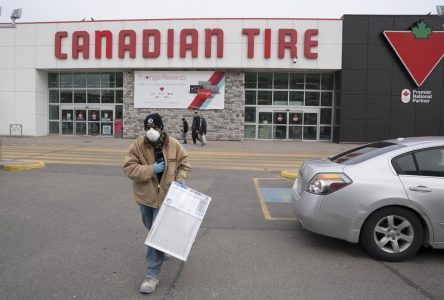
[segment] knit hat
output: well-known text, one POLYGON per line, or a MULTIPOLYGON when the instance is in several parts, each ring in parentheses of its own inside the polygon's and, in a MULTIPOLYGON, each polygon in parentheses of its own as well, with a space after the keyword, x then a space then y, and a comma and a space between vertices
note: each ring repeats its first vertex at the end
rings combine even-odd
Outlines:
POLYGON ((147 129, 155 125, 156 126, 162 130, 163 130, 163 123, 161 117, 158 113, 148 114, 144 121, 144 125, 145 129, 147 129))

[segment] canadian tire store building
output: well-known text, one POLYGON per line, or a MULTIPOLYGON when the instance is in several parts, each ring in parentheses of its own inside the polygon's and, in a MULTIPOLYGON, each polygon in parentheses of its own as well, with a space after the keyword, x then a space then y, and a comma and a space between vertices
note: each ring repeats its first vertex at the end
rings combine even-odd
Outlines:
POLYGON ((30 136, 55 135, 85 135, 133 138, 143 133, 143 118, 150 112, 159 112, 163 117, 167 132, 179 137, 183 116, 190 122, 195 109, 207 119, 209 140, 241 140, 245 139, 350 142, 363 142, 405 136, 444 134, 444 79, 442 57, 444 53, 444 32, 436 30, 443 27, 444 19, 437 16, 382 16, 346 15, 341 19, 200 19, 97 21, 45 23, 19 23, 16 28, 0 28, 0 135, 21 134, 30 136))

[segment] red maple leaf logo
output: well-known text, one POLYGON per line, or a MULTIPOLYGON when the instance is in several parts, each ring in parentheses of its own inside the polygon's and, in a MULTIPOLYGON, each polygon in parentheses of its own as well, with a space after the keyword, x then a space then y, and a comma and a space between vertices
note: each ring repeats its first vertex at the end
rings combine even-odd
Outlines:
POLYGON ((441 60, 444 55, 444 31, 432 31, 425 22, 421 21, 410 31, 383 31, 384 35, 413 79, 417 86, 421 86, 436 66, 441 60))
POLYGON ((407 91, 406 91, 402 94, 407 97, 410 93, 407 91))

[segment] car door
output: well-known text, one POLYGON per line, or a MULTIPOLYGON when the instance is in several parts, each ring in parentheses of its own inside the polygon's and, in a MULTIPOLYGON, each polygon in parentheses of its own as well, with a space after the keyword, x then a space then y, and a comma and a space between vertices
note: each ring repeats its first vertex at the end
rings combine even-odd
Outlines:
POLYGON ((434 232, 432 238, 434 242, 444 242, 444 163, 443 159, 444 155, 444 148, 431 148, 418 151, 396 158, 392 162, 394 167, 397 172, 410 200, 416 205, 420 207, 427 215, 433 227, 434 232))

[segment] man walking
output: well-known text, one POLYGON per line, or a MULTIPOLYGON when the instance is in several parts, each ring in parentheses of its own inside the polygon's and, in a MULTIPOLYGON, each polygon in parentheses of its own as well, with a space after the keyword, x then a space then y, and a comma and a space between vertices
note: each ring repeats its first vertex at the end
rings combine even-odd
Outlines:
MULTIPOLYGON (((149 231, 170 186, 173 180, 184 185, 185 181, 188 177, 191 170, 186 151, 176 139, 168 135, 163 130, 163 123, 160 115, 156 113, 147 116, 144 121, 145 135, 138 138, 131 145, 125 157, 123 168, 124 173, 133 181, 133 198, 139 206, 143 223, 149 231)), ((155 291, 159 282, 159 276, 162 264, 164 260, 164 253, 154 248, 148 247, 146 257, 146 269, 145 278, 140 287, 140 293, 151 293, 155 291)))
POLYGON ((194 115, 192 123, 192 136, 193 144, 197 144, 196 143, 197 140, 201 141, 200 140, 198 136, 199 134, 200 122, 200 117, 197 111, 194 114, 194 115))
POLYGON ((207 142, 206 143, 207 125, 206 119, 202 116, 200 122, 199 133, 201 145, 203 147, 205 147, 207 142))
POLYGON ((183 144, 187 144, 187 140, 186 138, 188 130, 188 123, 185 118, 182 118, 183 127, 181 131, 182 131, 183 144))

